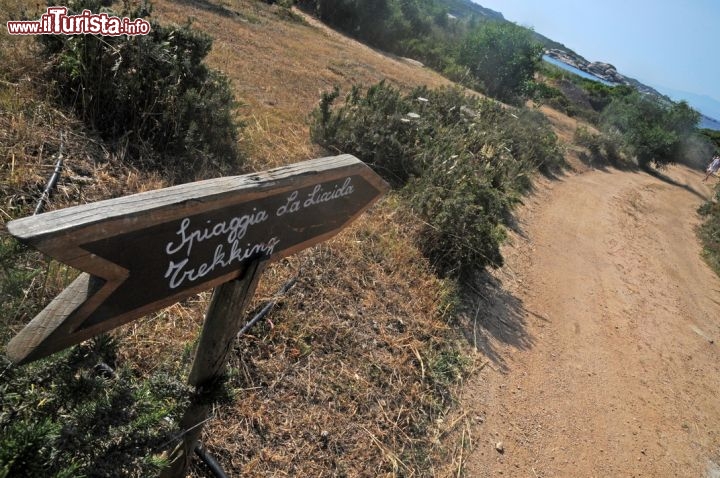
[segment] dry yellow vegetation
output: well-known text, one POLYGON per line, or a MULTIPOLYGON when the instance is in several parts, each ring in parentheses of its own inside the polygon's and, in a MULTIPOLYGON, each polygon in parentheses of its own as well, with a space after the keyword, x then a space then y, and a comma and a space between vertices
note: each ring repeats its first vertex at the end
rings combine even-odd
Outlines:
POLYGON ((315 157, 320 153, 309 139, 308 115, 317 104, 322 93, 338 85, 346 91, 354 83, 370 85, 384 79, 397 85, 408 87, 427 85, 433 87, 452 84, 447 79, 432 71, 392 55, 371 48, 339 34, 296 9, 290 17, 285 9, 254 0, 231 0, 218 3, 187 1, 157 1, 153 12, 159 19, 182 24, 191 19, 193 27, 206 32, 215 39, 208 63, 231 77, 237 99, 245 104, 240 113, 246 124, 244 143, 253 169, 264 169, 315 157))
MULTIPOLYGON (((453 445, 441 445, 439 438, 447 427, 440 418, 453 406, 450 389, 457 384, 460 370, 471 362, 462 354, 460 336, 447 325, 454 295, 453 285, 437 278, 412 242, 415 220, 391 195, 335 239, 276 264, 265 273, 254 303, 257 307, 291 277, 298 276, 298 283, 278 304, 270 317, 236 345, 229 385, 235 394, 235 402, 217 407, 203 434, 203 443, 231 476, 289 475, 294 476, 434 476, 455 473, 453 445)), ((358 83, 369 84, 383 79, 403 87, 447 85, 450 81, 411 62, 372 49, 336 33, 304 15, 252 0, 217 3, 202 1, 156 2, 152 15, 163 24, 191 22, 215 38, 208 64, 229 76, 237 99, 243 104, 238 115, 246 124, 241 141, 249 169, 261 170, 325 154, 309 138, 309 113, 317 105, 321 92, 358 83)), ((3 36, 0 93, 0 155, 11 159, 0 165, 3 222, 30 213, 54 166, 54 156, 64 144, 65 168, 48 210, 166 186, 163 177, 127 166, 121 149, 108 147, 66 111, 52 105, 52 85, 37 83, 43 69, 35 39, 3 36)), ((121 344, 119 360, 147 378, 160 371, 187 375, 193 344, 200 330, 209 292, 114 331, 121 344)), ((16 332, 73 277, 74 272, 36 257, 29 264, 47 271, 27 287, 23 301, 33 305, 3 322, 3 339, 16 332)), ((28 2, 3 1, 9 14, 34 16, 28 2)))

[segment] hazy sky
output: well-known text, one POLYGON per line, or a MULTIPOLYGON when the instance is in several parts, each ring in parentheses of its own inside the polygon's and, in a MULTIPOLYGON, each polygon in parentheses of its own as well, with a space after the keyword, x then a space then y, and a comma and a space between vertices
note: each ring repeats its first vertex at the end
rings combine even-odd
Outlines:
POLYGON ((549 38, 564 44, 590 61, 601 61, 613 64, 620 73, 659 89, 663 87, 708 96, 720 103, 720 0, 594 0, 472 0, 481 5, 502 13, 507 20, 529 27, 549 38))

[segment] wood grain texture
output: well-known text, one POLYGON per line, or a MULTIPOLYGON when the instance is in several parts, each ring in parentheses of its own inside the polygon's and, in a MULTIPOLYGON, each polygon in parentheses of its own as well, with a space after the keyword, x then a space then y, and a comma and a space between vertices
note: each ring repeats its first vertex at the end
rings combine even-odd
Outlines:
POLYGON ((37 215, 7 223, 10 233, 48 255, 89 274, 101 285, 92 295, 74 286, 56 299, 10 342, 6 352, 12 360, 20 363, 42 357, 172 304, 186 297, 236 278, 249 261, 259 258, 273 261, 330 238, 358 217, 387 191, 388 185, 360 160, 350 154, 313 160, 261 173, 202 181, 37 215))
POLYGON ((358 173, 370 181, 378 190, 384 192, 388 190, 387 184, 360 160, 351 155, 345 154, 306 161, 263 172, 205 180, 137 194, 49 212, 12 221, 6 224, 10 233, 22 241, 33 244, 42 244, 47 236, 52 236, 60 232, 65 236, 72 235, 73 239, 96 238, 146 227, 151 224, 180 215, 190 215, 234 203, 239 193, 248 201, 271 193, 278 193, 316 183, 318 178, 329 180, 358 173), (103 228, 102 232, 93 227, 101 224, 103 228))
POLYGON ((194 359, 189 381, 195 388, 194 398, 180 421, 180 428, 182 432, 182 442, 176 446, 170 457, 170 465, 161 473, 161 478, 180 478, 185 477, 190 466, 194 450, 201 435, 203 425, 208 416, 211 402, 204 399, 204 395, 217 385, 221 378, 225 368, 228 354, 242 325, 245 310, 251 300, 265 266, 264 261, 252 261, 247 267, 241 278, 222 284, 214 290, 194 359))
POLYGON ((258 283, 267 263, 261 261, 253 261, 248 265, 241 278, 223 284, 215 289, 207 312, 203 330, 200 337, 188 383, 196 387, 202 387, 206 384, 214 381, 223 373, 228 353, 244 322, 244 312, 253 296, 258 283))

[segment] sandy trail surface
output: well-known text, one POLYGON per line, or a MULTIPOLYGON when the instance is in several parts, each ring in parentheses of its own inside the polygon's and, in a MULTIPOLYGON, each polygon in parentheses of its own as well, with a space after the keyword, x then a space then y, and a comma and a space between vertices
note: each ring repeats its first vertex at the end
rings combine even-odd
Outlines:
POLYGON ((703 185, 701 173, 676 165, 664 172, 665 180, 640 172, 597 170, 567 176, 541 184, 521 212, 516 237, 505 251, 507 266, 497 274, 508 295, 502 308, 492 304, 475 318, 483 326, 474 328, 471 339, 490 360, 465 386, 461 404, 467 419, 467 441, 472 443, 464 459, 465 476, 572 477, 720 477, 720 393, 720 280, 703 261, 695 229, 700 222, 695 210, 712 193, 708 183, 703 185))

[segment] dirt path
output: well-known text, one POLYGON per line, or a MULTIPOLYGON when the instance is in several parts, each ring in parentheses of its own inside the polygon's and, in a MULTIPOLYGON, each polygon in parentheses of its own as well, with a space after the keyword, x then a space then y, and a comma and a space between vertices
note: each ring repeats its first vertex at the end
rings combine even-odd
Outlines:
POLYGON ((695 210, 710 191, 699 173, 677 166, 665 172, 675 185, 640 172, 592 171, 547 182, 529 202, 519 222, 520 234, 506 252, 508 267, 499 274, 504 288, 512 293, 522 316, 513 324, 492 313, 483 317, 485 329, 495 327, 494 336, 485 332, 479 347, 495 359, 465 387, 462 404, 467 414, 472 447, 465 463, 466 476, 569 477, 720 477, 720 402, 720 281, 700 258, 700 247, 693 230, 699 222, 695 210), (496 443, 502 442, 503 453, 496 451, 496 443), (496 330, 511 325, 504 335, 496 330))

